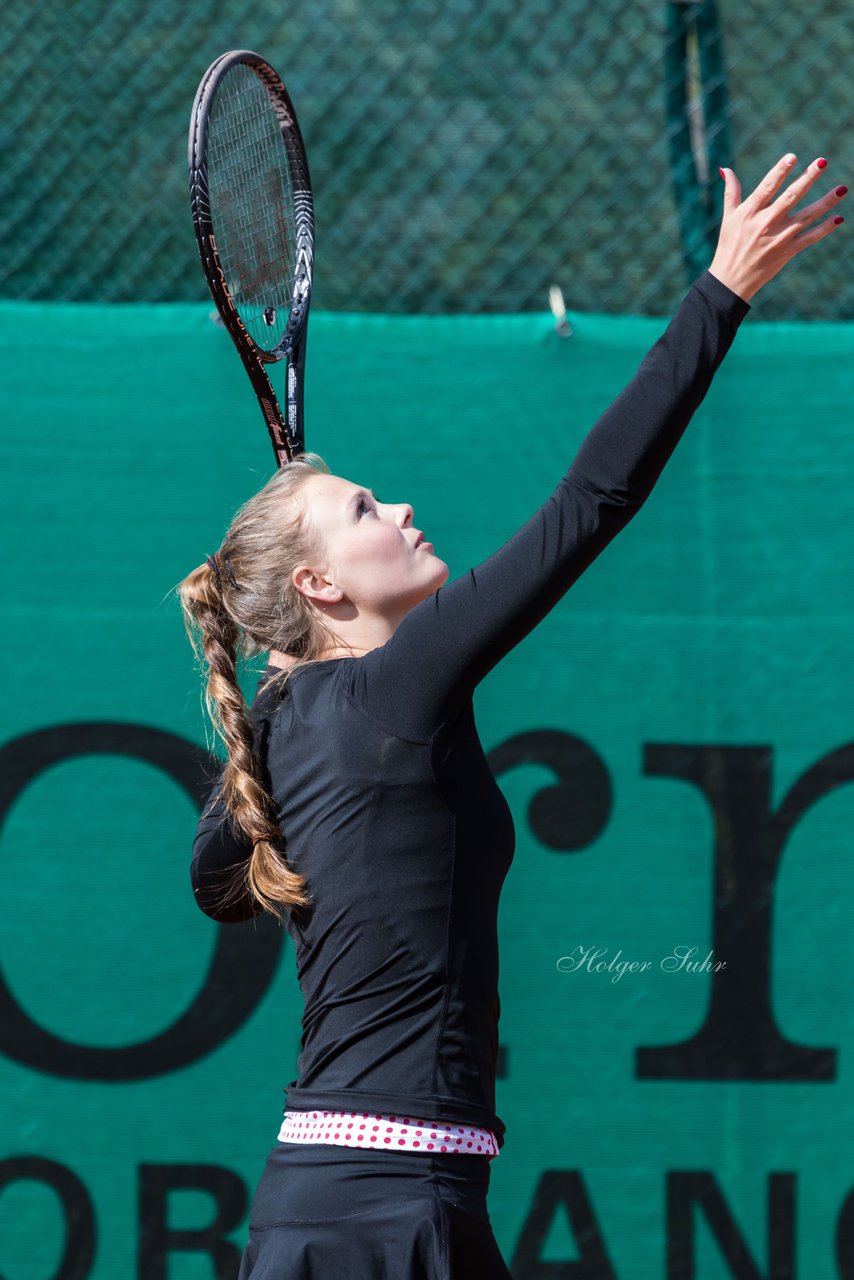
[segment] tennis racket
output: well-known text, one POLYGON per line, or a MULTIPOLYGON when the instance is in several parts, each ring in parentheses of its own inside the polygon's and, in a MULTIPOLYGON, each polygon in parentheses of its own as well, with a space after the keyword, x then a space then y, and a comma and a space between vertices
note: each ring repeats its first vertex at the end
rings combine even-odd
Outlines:
POLYGON ((226 52, 211 64, 198 86, 191 114, 188 157, 192 214, 202 265, 215 305, 239 353, 261 407, 280 467, 304 450, 303 388, 306 336, 311 294, 314 246, 313 202, 306 153, 292 102, 280 77, 264 58, 246 49, 226 52), (286 416, 282 410, 264 366, 286 359, 286 416))

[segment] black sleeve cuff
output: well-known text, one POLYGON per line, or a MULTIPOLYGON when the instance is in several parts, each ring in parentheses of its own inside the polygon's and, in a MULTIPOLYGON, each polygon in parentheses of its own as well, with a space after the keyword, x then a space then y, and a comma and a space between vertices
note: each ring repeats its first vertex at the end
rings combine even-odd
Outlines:
POLYGON ((736 319, 741 320, 751 309, 750 303, 743 299, 715 276, 707 269, 695 280, 694 285, 709 298, 736 319))

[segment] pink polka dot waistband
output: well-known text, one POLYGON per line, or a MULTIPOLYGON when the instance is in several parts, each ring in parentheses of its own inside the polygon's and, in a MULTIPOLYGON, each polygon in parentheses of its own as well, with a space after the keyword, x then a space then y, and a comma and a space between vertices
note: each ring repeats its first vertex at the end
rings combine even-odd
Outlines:
POLYGON ((305 1112, 286 1110, 278 1136, 280 1142, 322 1143, 377 1150, 408 1150, 432 1153, 483 1154, 492 1159, 500 1152, 493 1132, 480 1127, 447 1122, 427 1121, 416 1117, 370 1113, 356 1113, 335 1111, 305 1112))

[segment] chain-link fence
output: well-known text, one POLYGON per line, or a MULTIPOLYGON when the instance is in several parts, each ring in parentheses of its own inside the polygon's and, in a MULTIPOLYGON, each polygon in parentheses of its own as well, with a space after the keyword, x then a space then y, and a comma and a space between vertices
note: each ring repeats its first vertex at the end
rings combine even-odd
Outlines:
MULTIPOLYGON (((186 132, 196 84, 212 59, 227 48, 254 47, 277 66, 292 94, 306 141, 315 192, 317 241, 314 306, 336 310, 463 312, 545 309, 549 285, 560 284, 569 309, 662 314, 675 308, 689 281, 711 261, 721 216, 720 164, 735 168, 746 194, 787 149, 803 164, 825 154, 830 166, 802 205, 854 176, 850 74, 854 44, 850 0, 772 3, 597 0, 306 0, 300 7, 259 0, 250 7, 229 0, 52 0, 47 7, 7 0, 3 10, 1 200, 5 298, 119 301, 200 300, 208 296, 197 260, 186 189, 186 132)), ((832 243, 812 248, 754 301, 755 312, 769 318, 854 318, 854 217, 832 243)))

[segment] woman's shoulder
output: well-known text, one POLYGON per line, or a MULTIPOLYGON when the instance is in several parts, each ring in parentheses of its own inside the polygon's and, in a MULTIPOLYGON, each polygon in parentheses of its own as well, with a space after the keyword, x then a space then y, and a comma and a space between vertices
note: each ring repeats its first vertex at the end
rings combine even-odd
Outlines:
POLYGON ((250 714, 254 719, 261 718, 267 718, 276 711, 284 695, 286 688, 283 670, 269 664, 259 676, 254 697, 250 707, 250 714))
POLYGON ((277 662, 269 662, 259 679, 252 707, 253 711, 263 715, 275 713, 286 699, 286 695, 293 686, 311 673, 323 675, 338 671, 342 665, 354 659, 347 657, 317 659, 307 662, 292 658, 287 664, 277 662))

